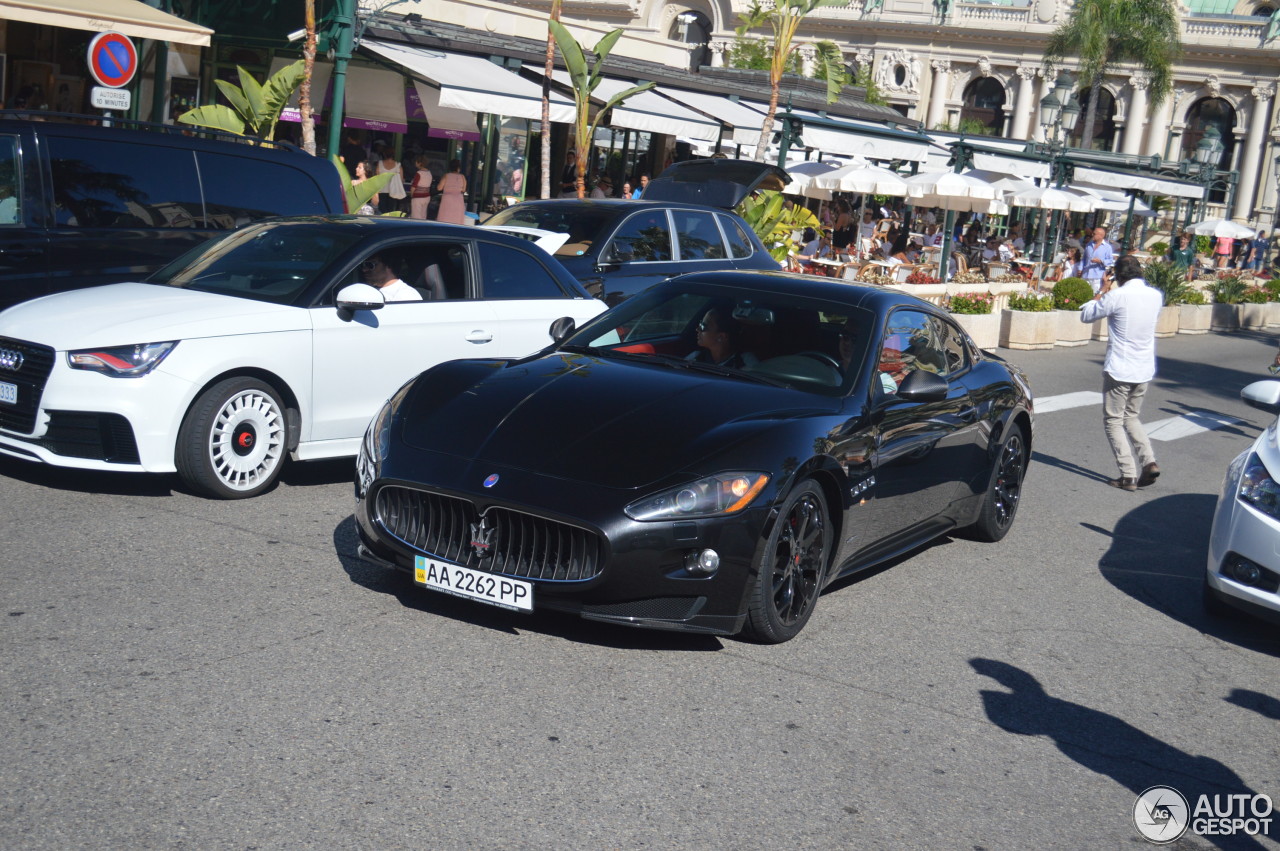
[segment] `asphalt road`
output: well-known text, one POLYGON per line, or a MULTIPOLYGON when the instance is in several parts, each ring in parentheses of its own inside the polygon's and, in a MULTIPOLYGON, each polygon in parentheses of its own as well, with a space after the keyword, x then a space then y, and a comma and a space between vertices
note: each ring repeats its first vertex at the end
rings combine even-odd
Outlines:
MULTIPOLYGON (((1152 785, 1171 785, 1188 797, 1246 791, 1280 797, 1280 631, 1247 620, 1214 622, 1201 613, 1200 590, 1211 511, 1226 465, 1270 419, 1238 401, 1239 387, 1264 376, 1275 346, 1270 334, 1170 338, 1160 343, 1161 374, 1146 398, 1145 422, 1205 411, 1239 421, 1156 445, 1164 474, 1154 488, 1130 494, 1103 485, 1114 472, 1096 404, 1039 413, 1024 501, 1014 531, 999 545, 946 538, 906 559, 827 592, 803 635, 783 646, 604 627, 553 615, 518 616, 421 591, 354 558, 349 462, 296 466, 273 493, 247 502, 210 502, 183 493, 171 479, 79 474, 0 462, 0 627, 0 847, 18 849, 131 848, 637 848, 1084 849, 1144 847, 1131 819, 1137 795, 1152 785)), ((1027 369, 1039 398, 1101 389, 1102 343, 1076 349, 1006 354, 1027 369)), ((1265 840, 1184 837, 1174 848, 1280 848, 1280 813, 1265 840)))

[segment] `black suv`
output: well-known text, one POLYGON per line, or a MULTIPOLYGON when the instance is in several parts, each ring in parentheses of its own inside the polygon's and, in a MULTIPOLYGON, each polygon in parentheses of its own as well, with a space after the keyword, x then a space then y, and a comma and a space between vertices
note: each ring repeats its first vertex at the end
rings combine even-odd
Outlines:
POLYGON ((213 235, 268 216, 344 213, 344 194, 335 166, 291 145, 195 129, 80 116, 0 111, 0 309, 27 299, 57 291, 142 278, 213 235))

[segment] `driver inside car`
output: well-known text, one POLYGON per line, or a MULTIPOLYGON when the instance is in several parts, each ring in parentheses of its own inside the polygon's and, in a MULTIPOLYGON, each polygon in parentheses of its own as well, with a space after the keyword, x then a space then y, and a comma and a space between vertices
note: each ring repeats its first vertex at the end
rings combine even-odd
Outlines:
POLYGON ((739 369, 757 364, 760 360, 753 353, 741 351, 741 342, 742 330, 741 325, 728 311, 713 307, 706 312, 697 326, 695 341, 698 347, 685 358, 688 360, 713 363, 739 369))
POLYGON ((359 267, 365 283, 378 288, 387 302, 422 301, 422 294, 401 279, 381 255, 375 254, 364 260, 359 267))

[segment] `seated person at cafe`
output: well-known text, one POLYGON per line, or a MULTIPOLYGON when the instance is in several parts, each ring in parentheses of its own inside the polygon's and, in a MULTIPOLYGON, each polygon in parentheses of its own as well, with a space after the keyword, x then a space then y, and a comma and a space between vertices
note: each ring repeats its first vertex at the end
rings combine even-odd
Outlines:
MULTIPOLYGON (((797 255, 797 259, 806 271, 814 269, 813 259, 831 259, 833 255, 830 232, 824 230, 820 235, 816 235, 811 239, 807 243, 797 255)), ((807 229, 805 236, 807 237, 814 233, 811 229, 807 229)))
POLYGON ((993 262, 1002 263, 1009 263, 1013 258, 1013 252, 1004 242, 1002 238, 996 235, 992 235, 987 239, 985 248, 982 252, 982 259, 984 263, 989 263, 993 262))
POLYGON ((1026 246, 1025 241, 1022 235, 1022 223, 1015 223, 1009 229, 1007 239, 1007 244, 1012 251, 1014 257, 1021 256, 1025 251, 1026 246))
POLYGON ((860 239, 870 240, 875 236, 876 228, 876 224, 873 213, 869 210, 864 212, 862 221, 858 227, 858 235, 860 239))
POLYGON ((706 312, 697 326, 695 341, 698 347, 687 356, 686 360, 715 364, 739 369, 756 364, 759 360, 753 353, 741 351, 742 325, 733 317, 730 310, 723 307, 713 307, 706 312))
POLYGON ((910 264, 916 262, 916 257, 910 249, 909 240, 909 233, 902 228, 890 248, 887 259, 891 268, 904 263, 910 264))

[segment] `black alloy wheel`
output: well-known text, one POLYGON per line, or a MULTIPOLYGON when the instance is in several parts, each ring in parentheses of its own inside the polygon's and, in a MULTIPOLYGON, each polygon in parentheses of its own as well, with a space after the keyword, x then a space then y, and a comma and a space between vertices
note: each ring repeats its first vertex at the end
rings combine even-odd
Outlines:
POLYGON ((745 627, 748 637, 763 643, 780 643, 792 639, 803 629, 815 607, 830 552, 833 534, 824 495, 816 482, 809 480, 797 486, 784 502, 769 538, 764 557, 760 565, 745 627))
POLYGON ((1022 493, 1022 484, 1026 469, 1026 447, 1021 426, 1011 423, 1006 437, 999 450, 991 475, 989 487, 981 508, 978 520, 970 529, 974 537, 982 541, 993 542, 1001 540, 1007 533, 1013 524, 1022 493))

